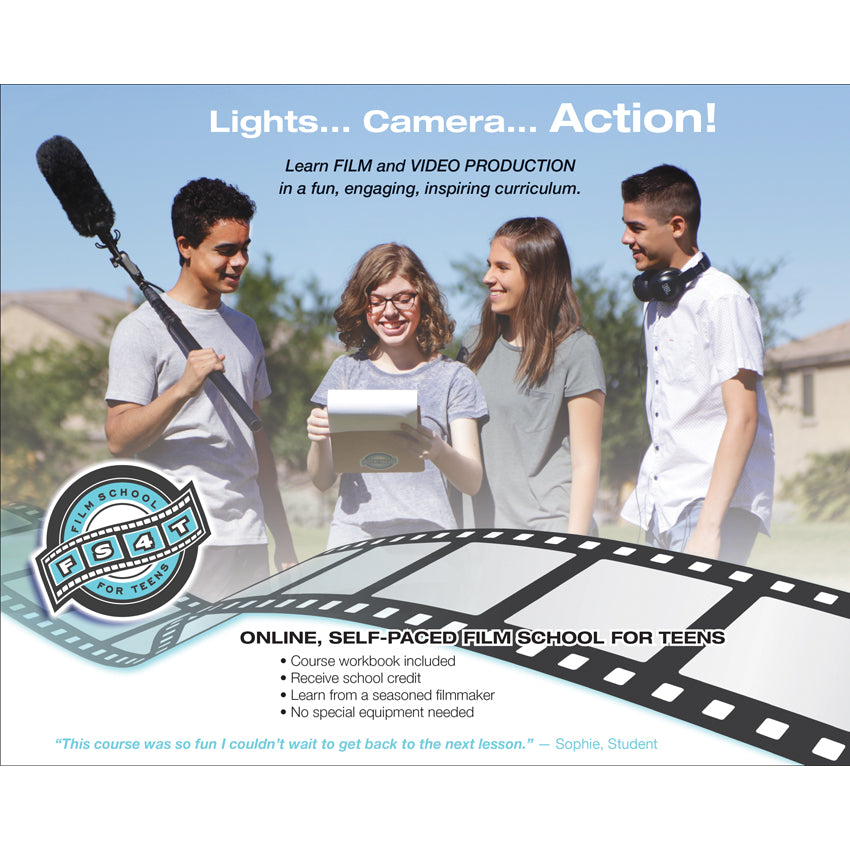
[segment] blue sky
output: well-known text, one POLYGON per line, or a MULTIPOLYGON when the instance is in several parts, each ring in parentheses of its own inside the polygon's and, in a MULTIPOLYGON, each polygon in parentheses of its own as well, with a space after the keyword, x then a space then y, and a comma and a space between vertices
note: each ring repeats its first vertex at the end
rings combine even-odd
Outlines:
MULTIPOLYGON (((577 272, 599 266, 604 276, 626 282, 632 275, 629 253, 621 244, 620 179, 666 161, 687 169, 700 185, 704 210, 699 242, 717 267, 783 265, 770 285, 771 298, 779 299, 800 288, 807 291, 802 312, 787 328, 800 337, 850 318, 845 274, 837 247, 846 243, 850 88, 843 86, 588 86, 401 86, 193 86, 171 85, 103 86, 11 85, 2 90, 2 284, 4 291, 85 288, 121 297, 132 284, 125 272, 113 269, 92 241, 78 236, 35 165, 38 144, 56 133, 72 138, 88 160, 115 209, 121 244, 151 281, 169 289, 178 272, 168 216, 173 195, 186 181, 202 175, 221 177, 251 195, 259 206, 252 231, 254 264, 271 255, 274 270, 299 282, 316 275, 325 291, 339 293, 355 261, 370 246, 387 240, 410 244, 440 284, 454 280, 451 262, 472 256, 484 262, 491 234, 504 220, 523 215, 547 215, 562 229, 577 272), (617 132, 548 131, 562 103, 570 103, 581 118, 590 110, 612 111, 620 104, 644 118, 653 109, 658 127, 665 111, 698 110, 703 116, 702 132, 617 132), (502 115, 506 126, 536 128, 536 132, 372 133, 363 128, 363 115, 374 108, 392 115, 502 115), (536 158, 576 160, 573 174, 413 174, 411 161, 420 158, 466 159, 536 158), (350 127, 349 132, 271 132, 250 139, 237 132, 211 132, 211 110, 217 110, 217 126, 229 126, 234 109, 240 119, 265 112, 315 116, 321 126, 350 127), (426 182, 490 184, 489 197, 345 197, 345 184, 397 182, 422 188, 426 182), (496 197, 493 187, 499 183, 549 182, 576 184, 577 196, 496 197), (286 162, 334 162, 337 158, 372 159, 372 173, 285 173, 286 162), (333 183, 339 196, 280 195, 281 179, 294 184, 333 183), (376 174, 377 162, 407 162, 404 173, 376 174), (715 130, 704 132, 710 116, 715 130)), ((463 326, 472 316, 456 315, 463 326)))

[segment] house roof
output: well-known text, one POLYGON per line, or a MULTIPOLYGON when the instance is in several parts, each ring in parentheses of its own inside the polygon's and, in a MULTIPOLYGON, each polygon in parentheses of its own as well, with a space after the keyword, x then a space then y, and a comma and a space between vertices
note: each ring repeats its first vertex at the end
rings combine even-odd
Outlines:
POLYGON ((134 309, 134 305, 127 299, 122 300, 87 290, 76 289, 27 292, 3 292, 0 296, 0 311, 4 311, 12 304, 31 312, 60 327, 87 343, 106 343, 111 333, 111 328, 105 332, 104 324, 114 325, 116 321, 134 309))
POLYGON ((829 365, 850 362, 850 320, 770 350, 766 357, 768 366, 775 368, 790 369, 829 365))

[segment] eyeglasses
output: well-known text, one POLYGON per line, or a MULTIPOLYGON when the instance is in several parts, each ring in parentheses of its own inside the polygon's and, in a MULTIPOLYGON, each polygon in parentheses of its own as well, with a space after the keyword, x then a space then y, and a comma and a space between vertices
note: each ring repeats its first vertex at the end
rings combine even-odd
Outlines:
POLYGON ((382 313, 386 308, 387 303, 391 302, 397 311, 402 312, 406 312, 413 309, 418 293, 414 292, 403 292, 387 298, 375 295, 369 295, 369 310, 374 313, 382 313))

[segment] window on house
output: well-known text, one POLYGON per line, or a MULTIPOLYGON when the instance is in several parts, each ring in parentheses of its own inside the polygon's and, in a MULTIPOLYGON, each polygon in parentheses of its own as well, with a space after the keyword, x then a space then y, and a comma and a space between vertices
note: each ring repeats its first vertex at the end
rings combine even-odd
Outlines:
POLYGON ((802 412, 804 417, 814 417, 814 373, 809 372, 802 375, 802 412))

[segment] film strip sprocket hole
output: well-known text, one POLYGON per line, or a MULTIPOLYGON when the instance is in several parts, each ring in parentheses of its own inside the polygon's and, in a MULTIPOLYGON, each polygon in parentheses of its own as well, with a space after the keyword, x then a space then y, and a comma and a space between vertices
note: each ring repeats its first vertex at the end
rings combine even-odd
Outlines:
MULTIPOLYGON (((463 648, 588 687, 696 725, 802 764, 850 764, 850 602, 847 593, 757 570, 603 539, 502 530, 432 532, 384 538, 331 550, 211 606, 187 595, 147 625, 102 637, 97 643, 69 622, 56 640, 64 639, 72 650, 104 664, 133 667, 241 613, 270 613, 317 616, 392 629, 446 630, 470 637, 463 648), (498 646, 474 638, 498 635, 498 646)), ((21 585, 22 578, 3 577, 3 609, 20 620, 34 616, 21 585)))

